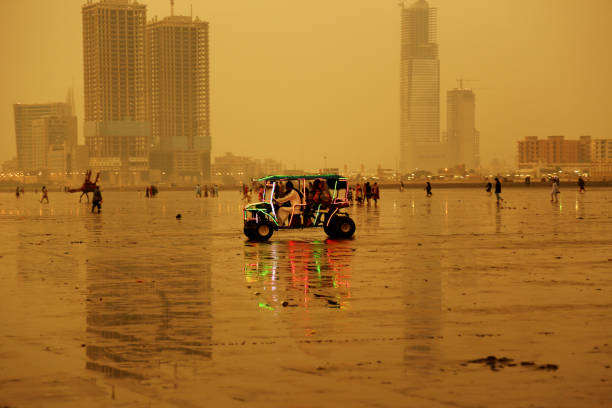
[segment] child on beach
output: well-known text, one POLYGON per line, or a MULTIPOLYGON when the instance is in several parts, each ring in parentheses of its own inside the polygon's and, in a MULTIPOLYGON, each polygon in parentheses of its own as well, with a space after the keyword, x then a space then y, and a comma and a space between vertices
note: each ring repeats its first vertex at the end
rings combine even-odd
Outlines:
POLYGON ((585 180, 580 176, 578 179, 579 192, 581 193, 585 193, 585 180))
POLYGON ((555 202, 554 203, 558 202, 558 194, 560 193, 559 186, 559 181, 558 177, 554 177, 556 178, 553 178, 551 193, 551 202, 555 202))
POLYGON ((41 204, 44 201, 42 200, 46 200, 47 203, 49 203, 48 192, 46 186, 43 186, 42 189, 42 197, 40 201, 41 204))

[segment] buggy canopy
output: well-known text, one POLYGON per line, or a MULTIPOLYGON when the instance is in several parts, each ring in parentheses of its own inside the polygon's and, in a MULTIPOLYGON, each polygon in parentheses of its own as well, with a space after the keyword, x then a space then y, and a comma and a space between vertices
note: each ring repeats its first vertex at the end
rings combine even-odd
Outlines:
POLYGON ((269 181, 292 180, 302 179, 311 180, 319 179, 334 180, 346 180, 346 178, 340 175, 334 174, 313 174, 309 175, 273 175, 260 178, 255 181, 269 181))

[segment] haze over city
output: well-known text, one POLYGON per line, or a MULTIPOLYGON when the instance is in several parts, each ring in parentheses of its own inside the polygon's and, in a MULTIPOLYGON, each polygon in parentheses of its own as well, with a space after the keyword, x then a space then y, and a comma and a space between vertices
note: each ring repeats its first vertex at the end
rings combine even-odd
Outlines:
MULTIPOLYGON (((400 30, 399 7, 395 1, 313 1, 299 4, 285 1, 219 1, 193 2, 193 14, 210 23, 211 128, 213 157, 227 153, 282 160, 288 167, 311 168, 330 166, 397 167, 399 134, 399 56, 400 30)), ((445 91, 456 87, 458 77, 476 94, 476 125, 480 133, 480 162, 486 166, 494 157, 512 163, 516 160, 516 141, 527 135, 612 138, 612 124, 608 119, 612 106, 612 47, 609 24, 612 13, 612 3, 605 0, 582 1, 574 0, 507 1, 469 0, 462 1, 432 0, 429 5, 438 9, 437 25, 440 63, 441 129, 445 129, 445 91)), ((4 62, 0 67, 0 125, 0 162, 15 157, 13 104, 64 101, 67 89, 73 86, 79 127, 79 141, 83 144, 83 74, 81 0, 61 1, 30 0, 4 3, 0 6, 0 52, 4 62)), ((141 1, 147 5, 147 19, 170 15, 169 0, 141 1)), ((190 15, 190 1, 175 1, 175 15, 190 15)))
POLYGON ((563 408, 612 408, 612 245, 612 0, 314 0, 307 2, 267 0, 3 0, 0 9, 0 407, 90 408, 215 407, 284 408, 288 407, 563 408))

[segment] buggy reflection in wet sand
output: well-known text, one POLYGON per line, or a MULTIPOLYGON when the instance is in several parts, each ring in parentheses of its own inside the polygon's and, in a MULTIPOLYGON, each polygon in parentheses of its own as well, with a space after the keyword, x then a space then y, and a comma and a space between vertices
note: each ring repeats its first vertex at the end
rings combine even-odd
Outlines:
POLYGON ((355 233, 355 223, 343 209, 350 206, 347 198, 348 190, 348 180, 344 177, 337 175, 305 175, 301 176, 269 176, 256 180, 264 184, 263 201, 247 205, 244 209, 244 232, 247 237, 252 240, 264 241, 269 239, 275 231, 289 229, 317 228, 322 227, 328 236, 332 238, 349 238, 355 233), (284 196, 280 192, 286 188, 288 190, 284 196))

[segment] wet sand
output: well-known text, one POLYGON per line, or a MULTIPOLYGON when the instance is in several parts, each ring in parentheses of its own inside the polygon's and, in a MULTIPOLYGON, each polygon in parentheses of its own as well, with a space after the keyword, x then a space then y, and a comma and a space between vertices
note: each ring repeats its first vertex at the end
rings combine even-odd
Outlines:
POLYGON ((191 192, 162 192, 153 200, 131 192, 105 192, 102 214, 91 214, 86 204, 78 204, 78 196, 50 191, 51 205, 39 204, 32 192, 17 201, 12 194, 0 193, 0 407, 410 407, 609 407, 612 400, 612 188, 593 189, 582 195, 562 185, 561 204, 550 204, 548 191, 515 188, 504 193, 507 203, 501 210, 482 189, 438 189, 434 184, 433 197, 427 200, 424 190, 382 191, 383 199, 378 208, 354 207, 350 210, 358 226, 354 240, 328 241, 322 230, 277 232, 269 243, 250 243, 243 237, 240 198, 236 192, 224 191, 219 198, 196 199, 191 192))

